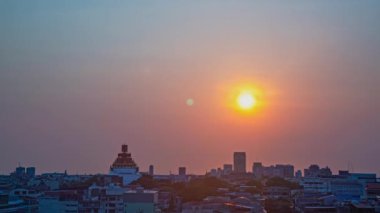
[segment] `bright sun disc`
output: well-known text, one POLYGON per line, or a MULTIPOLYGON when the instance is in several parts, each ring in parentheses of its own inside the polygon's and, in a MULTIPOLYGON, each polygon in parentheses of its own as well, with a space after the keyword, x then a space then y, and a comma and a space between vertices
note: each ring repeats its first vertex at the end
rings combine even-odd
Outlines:
POLYGON ((251 109, 255 106, 256 102, 256 101, 255 97, 251 94, 247 92, 242 92, 237 98, 237 103, 241 109, 242 109, 246 110, 251 109))

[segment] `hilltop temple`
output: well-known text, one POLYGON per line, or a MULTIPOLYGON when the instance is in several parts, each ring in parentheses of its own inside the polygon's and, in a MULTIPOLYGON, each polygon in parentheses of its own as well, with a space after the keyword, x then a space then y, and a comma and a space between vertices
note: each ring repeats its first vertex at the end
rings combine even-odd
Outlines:
POLYGON ((132 158, 130 153, 128 153, 128 146, 124 144, 122 147, 121 153, 119 153, 116 159, 113 163, 110 168, 110 175, 114 175, 119 176, 123 178, 123 185, 127 185, 141 177, 141 174, 139 173, 139 169, 137 165, 132 158))

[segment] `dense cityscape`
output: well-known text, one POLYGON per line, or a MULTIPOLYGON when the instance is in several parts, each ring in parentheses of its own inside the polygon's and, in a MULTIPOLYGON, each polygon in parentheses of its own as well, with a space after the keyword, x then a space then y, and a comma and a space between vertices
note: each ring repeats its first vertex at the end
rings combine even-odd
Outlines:
POLYGON ((266 166, 259 162, 253 162, 251 170, 247 169, 246 152, 233 152, 233 164, 228 163, 219 168, 209 170, 206 174, 202 175, 187 174, 186 167, 178 167, 178 174, 155 174, 154 165, 150 165, 147 172, 140 172, 139 168, 128 149, 128 145, 122 145, 121 150, 110 167, 109 174, 83 175, 71 175, 66 172, 60 173, 45 173, 37 175, 35 167, 26 167, 19 166, 10 175, 0 175, 0 212, 38 212, 45 213, 54 212, 111 213, 134 212, 144 213, 153 212, 181 212, 186 213, 205 212, 237 212, 268 213, 277 212, 302 213, 335 212, 339 213, 362 212, 380 212, 380 184, 375 173, 354 173, 341 169, 337 174, 333 174, 329 167, 321 167, 317 165, 311 165, 303 170, 295 170, 293 165, 281 164, 266 166))
POLYGON ((235 0, 187 1, 165 0, 156 1, 52 0, 0 0, 0 213, 380 213, 380 130, 380 0, 343 0, 275 1, 235 0))

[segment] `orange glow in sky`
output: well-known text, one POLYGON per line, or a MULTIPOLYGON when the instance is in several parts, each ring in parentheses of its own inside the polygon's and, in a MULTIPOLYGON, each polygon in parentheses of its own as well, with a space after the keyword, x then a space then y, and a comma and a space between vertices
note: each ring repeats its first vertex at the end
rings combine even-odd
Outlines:
POLYGON ((347 161, 352 161, 362 171, 376 171, 379 175, 380 125, 380 61, 378 56, 380 48, 380 1, 317 1, 301 1, 281 4, 269 1, 207 1, 200 6, 197 1, 172 1, 149 4, 139 1, 92 2, 88 1, 44 1, 43 5, 18 1, 0 1, 1 27, 0 52, 0 174, 13 172, 18 161, 25 166, 36 166, 41 173, 67 170, 71 173, 108 173, 109 167, 122 144, 128 144, 139 168, 146 172, 152 163, 159 174, 167 174, 181 166, 186 166, 189 173, 202 174, 207 170, 232 163, 234 151, 246 151, 248 170, 254 161, 266 164, 294 164, 297 169, 303 169, 314 163, 339 169, 345 168, 347 161))
POLYGON ((227 94, 227 99, 226 101, 229 108, 232 109, 240 114, 241 113, 244 115, 251 115, 260 113, 265 108, 264 104, 266 101, 264 97, 264 90, 262 87, 258 87, 256 84, 250 83, 242 83, 236 82, 229 86, 226 86, 227 94))

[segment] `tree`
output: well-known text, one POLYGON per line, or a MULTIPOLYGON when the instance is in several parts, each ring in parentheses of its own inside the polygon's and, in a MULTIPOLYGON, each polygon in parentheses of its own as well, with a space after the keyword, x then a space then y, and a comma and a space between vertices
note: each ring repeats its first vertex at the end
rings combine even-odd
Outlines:
POLYGON ((285 180, 285 179, 278 177, 274 177, 269 179, 268 179, 266 183, 266 186, 271 186, 286 187, 292 189, 299 189, 302 187, 299 184, 285 180))

